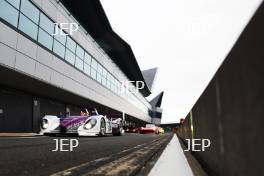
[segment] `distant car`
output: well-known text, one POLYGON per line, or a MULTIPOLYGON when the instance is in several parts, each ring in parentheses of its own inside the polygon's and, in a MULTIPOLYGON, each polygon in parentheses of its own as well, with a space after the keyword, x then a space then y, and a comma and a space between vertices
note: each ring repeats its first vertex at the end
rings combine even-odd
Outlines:
POLYGON ((153 133, 158 134, 159 132, 158 127, 156 125, 152 124, 146 124, 146 126, 145 127, 141 127, 139 131, 141 134, 148 133, 153 133))
POLYGON ((126 128, 125 131, 127 133, 138 133, 139 132, 139 128, 126 128))
POLYGON ((86 116, 71 116, 63 118, 60 118, 56 116, 49 115, 45 115, 42 120, 41 125, 41 129, 40 134, 46 135, 59 134, 77 134, 80 136, 103 136, 107 134, 117 135, 121 135, 123 132, 123 126, 122 119, 120 118, 114 119, 110 119, 105 116, 104 116, 97 113, 92 115, 86 116))
POLYGON ((165 132, 163 128, 162 127, 158 127, 159 134, 164 134, 165 132))

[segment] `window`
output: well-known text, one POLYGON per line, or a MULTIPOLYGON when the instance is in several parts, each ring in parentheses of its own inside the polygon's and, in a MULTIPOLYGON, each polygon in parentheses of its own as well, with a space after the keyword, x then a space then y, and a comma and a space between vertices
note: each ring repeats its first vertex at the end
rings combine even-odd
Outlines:
POLYGON ((58 40, 61 44, 65 45, 66 41, 66 36, 64 32, 56 25, 55 29, 56 28, 55 30, 59 32, 58 33, 57 35, 54 35, 54 38, 58 40))
POLYGON ((68 35, 67 38, 66 47, 72 51, 74 53, 75 53, 76 43, 76 42, 72 40, 68 35))
POLYGON ((115 91, 115 87, 114 84, 111 84, 111 90, 114 91, 115 91))
POLYGON ((110 80, 107 80, 107 86, 110 90, 111 86, 110 80))
POLYGON ((96 80, 96 70, 92 68, 91 69, 91 77, 96 80))
POLYGON ((97 72, 97 80, 100 84, 102 80, 102 78, 101 74, 98 74, 97 72))
POLYGON ((16 8, 19 9, 20 0, 6 0, 11 4, 16 8))
POLYGON ((98 64, 97 71, 99 74, 102 74, 102 68, 101 64, 98 64))
POLYGON ((105 68, 103 68, 102 72, 102 76, 106 78, 107 72, 105 68))
POLYGON ((116 78, 115 80, 115 84, 118 88, 119 82, 116 78))
POLYGON ((36 40, 37 38, 37 33, 38 29, 37 25, 33 23, 33 22, 23 15, 21 13, 20 18, 19 25, 19 29, 31 37, 36 40))
POLYGON ((79 70, 83 70, 83 65, 84 67, 83 63, 84 65, 83 60, 79 59, 81 58, 76 57, 75 65, 79 70))
POLYGON ((40 28, 39 30, 38 37, 38 41, 43 45, 49 49, 52 50, 52 47, 53 39, 50 35, 40 28))
POLYGON ((91 65, 91 57, 86 51, 85 54, 85 58, 84 59, 87 64, 91 65))
POLYGON ((111 76, 109 72, 107 72, 107 81, 111 82, 110 81, 110 76, 111 76))
POLYGON ((106 85, 106 78, 103 77, 102 79, 102 83, 105 87, 106 85))
POLYGON ((110 77, 110 81, 112 85, 113 83, 113 79, 114 79, 112 75, 110 74, 109 73, 110 77))
POLYGON ((40 15, 40 24, 39 24, 42 29, 43 29, 51 35, 54 33, 54 23, 47 17, 42 13, 40 15))
POLYGON ((75 60, 75 56, 70 50, 66 49, 65 60, 69 62, 70 64, 74 65, 75 60))
POLYGON ((39 11, 32 3, 27 0, 21 0, 21 10, 24 15, 25 15, 30 19, 37 24, 38 24, 39 18, 39 11))
POLYGON ((91 73, 91 69, 90 65, 89 65, 85 63, 84 64, 84 71, 86 74, 90 76, 91 75, 90 71, 91 73))
POLYGON ((91 63, 92 69, 93 67, 96 71, 97 69, 97 64, 98 64, 96 60, 94 59, 92 59, 92 65, 91 63))
POLYGON ((53 51, 57 54, 64 59, 65 51, 65 47, 60 43, 56 40, 54 40, 53 51))
POLYGON ((2 0, 0 2, 0 17, 2 18, 9 23, 14 26, 17 27, 18 19, 18 11, 16 9, 6 2, 2 0))
POLYGON ((84 51, 78 44, 76 50, 76 55, 82 59, 83 59, 84 55, 84 51))
POLYGON ((118 91, 117 86, 114 86, 114 92, 117 93, 118 93, 118 91))

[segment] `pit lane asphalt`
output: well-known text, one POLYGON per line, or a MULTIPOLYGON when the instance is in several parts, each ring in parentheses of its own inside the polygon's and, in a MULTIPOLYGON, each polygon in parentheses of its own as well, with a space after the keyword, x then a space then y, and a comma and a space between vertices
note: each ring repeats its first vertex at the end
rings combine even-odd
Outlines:
MULTIPOLYGON (((99 168, 103 168, 102 166, 106 165, 105 168, 109 167, 109 163, 111 163, 110 167, 117 167, 112 164, 116 162, 118 166, 121 162, 126 162, 125 157, 142 157, 141 153, 145 151, 151 146, 156 146, 156 150, 151 150, 145 155, 149 156, 159 148, 167 144, 173 135, 169 134, 159 135, 151 134, 125 134, 121 136, 91 137, 65 137, 67 136, 53 137, 40 136, 32 137, 0 137, 0 176, 19 175, 50 175, 56 173, 59 175, 67 174, 70 168, 74 168, 75 175, 79 175, 81 171, 86 172, 96 170, 99 168), (71 152, 60 151, 56 152, 51 151, 55 148, 55 139, 78 139, 80 145, 71 152), (133 156, 133 152, 137 152, 140 153, 133 156)), ((143 158, 139 158, 137 162, 141 162, 143 158)), ((147 157, 144 155, 143 159, 147 157)), ((123 174, 127 176, 127 173, 123 174)))

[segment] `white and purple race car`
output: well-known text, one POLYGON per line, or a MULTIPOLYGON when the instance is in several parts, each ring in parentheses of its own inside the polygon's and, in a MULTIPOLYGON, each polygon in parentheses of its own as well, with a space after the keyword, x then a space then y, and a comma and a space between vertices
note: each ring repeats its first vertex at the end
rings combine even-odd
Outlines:
POLYGON ((50 115, 45 115, 42 120, 41 125, 41 129, 40 134, 46 135, 59 134, 77 134, 80 136, 103 136, 108 134, 117 135, 122 135, 123 131, 123 122, 122 118, 110 119, 105 116, 97 114, 96 112, 96 114, 85 116, 69 116, 64 118, 60 118, 56 116, 50 115))

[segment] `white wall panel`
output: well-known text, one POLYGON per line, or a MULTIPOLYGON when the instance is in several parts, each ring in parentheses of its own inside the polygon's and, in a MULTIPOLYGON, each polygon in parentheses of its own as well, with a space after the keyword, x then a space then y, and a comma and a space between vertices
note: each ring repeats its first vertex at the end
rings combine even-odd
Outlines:
POLYGON ((15 68, 19 70, 19 71, 26 72, 26 73, 31 75, 33 76, 35 72, 35 66, 36 64, 35 60, 32 59, 26 56, 25 55, 18 52, 17 51, 16 59, 15 68))
POLYGON ((37 47, 37 59, 36 57, 37 61, 38 61, 43 64, 46 65, 46 64, 50 65, 51 62, 52 64, 53 60, 53 54, 52 54, 46 50, 41 47, 37 47))
POLYGON ((42 8, 52 19, 56 21, 57 19, 57 8, 54 6, 55 2, 54 4, 52 3, 48 0, 44 0, 43 2, 42 0, 42 8))
POLYGON ((41 64, 37 62, 36 65, 35 76, 48 82, 50 82, 51 74, 51 69, 42 64, 41 64))
MULTIPOLYGON (((41 8, 42 8, 42 0, 33 0, 34 4, 41 8)), ((47 0, 43 0, 45 1, 47 0)))
POLYGON ((13 30, 9 27, 1 22, 0 23, 0 42, 4 43, 9 46, 13 48, 16 48, 17 40, 17 34, 18 36, 17 32, 13 30))
POLYGON ((66 61, 63 61, 55 56, 54 55, 51 63, 50 66, 55 70, 61 73, 65 72, 64 71, 64 67, 67 63, 64 62, 66 61))
POLYGON ((11 67, 14 67, 15 63, 15 61, 16 51, 13 49, 1 43, 0 44, 0 63, 11 67))
POLYGON ((63 87, 63 83, 64 77, 63 75, 55 71, 52 71, 51 76, 51 80, 50 80, 52 84, 53 84, 59 87, 63 87))
POLYGON ((37 45, 33 42, 25 37, 19 34, 18 37, 17 50, 23 53, 32 58, 36 59, 37 51, 37 45))

